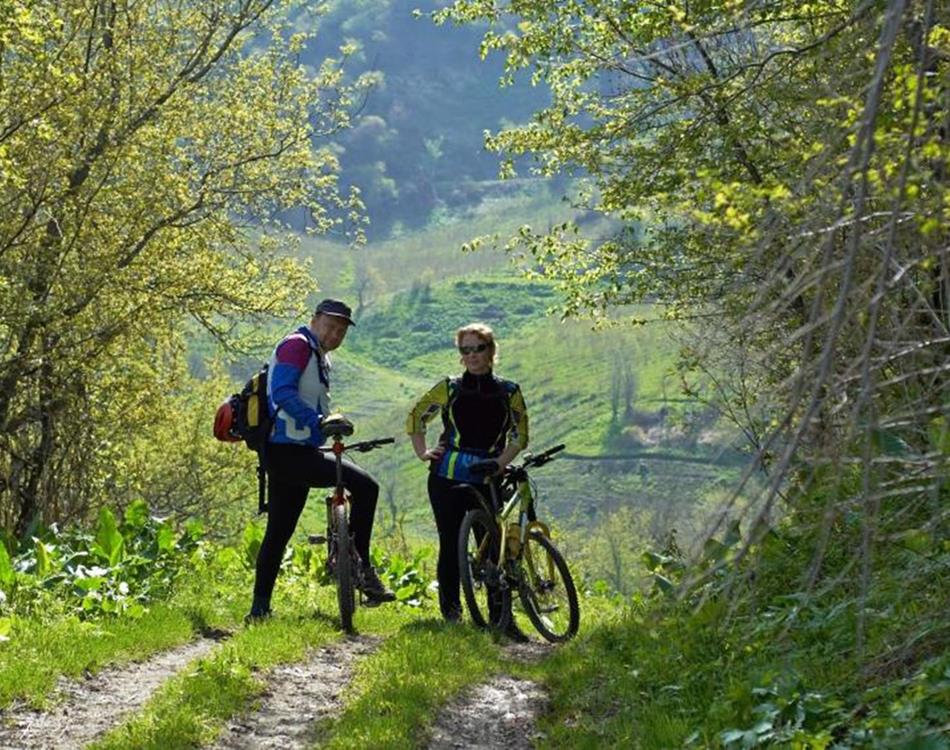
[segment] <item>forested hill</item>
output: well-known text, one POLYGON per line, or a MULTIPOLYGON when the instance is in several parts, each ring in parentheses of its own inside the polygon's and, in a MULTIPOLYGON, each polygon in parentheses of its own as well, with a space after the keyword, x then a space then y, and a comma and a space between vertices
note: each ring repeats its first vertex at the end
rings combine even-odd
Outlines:
POLYGON ((343 65, 347 77, 372 74, 374 83, 366 92, 350 129, 334 140, 340 151, 343 184, 360 186, 371 220, 367 233, 374 238, 385 238, 396 225, 415 229, 479 203, 484 194, 506 189, 497 185, 498 159, 484 150, 483 132, 499 130, 505 123, 529 121, 531 113, 546 103, 549 97, 544 87, 532 87, 526 75, 518 75, 509 85, 501 86, 502 61, 496 58, 481 60, 478 53, 483 28, 464 26, 435 27, 424 14, 442 4, 429 0, 412 4, 401 0, 338 0, 325 6, 325 13, 312 17, 304 15, 317 29, 316 42, 302 59, 316 66, 323 57, 335 55, 343 43, 355 43, 356 49, 343 65))

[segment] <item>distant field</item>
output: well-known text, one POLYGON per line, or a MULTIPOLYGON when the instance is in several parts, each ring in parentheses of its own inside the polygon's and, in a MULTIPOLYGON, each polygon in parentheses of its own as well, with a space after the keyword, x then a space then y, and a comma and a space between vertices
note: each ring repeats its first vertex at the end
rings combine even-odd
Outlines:
POLYGON ((510 259, 504 252, 487 246, 473 252, 462 252, 461 247, 476 238, 497 235, 502 241, 515 234, 519 227, 528 224, 538 231, 576 217, 578 212, 540 186, 532 192, 488 199, 454 219, 447 217, 441 223, 388 240, 371 243, 357 249, 320 237, 304 238, 301 250, 302 257, 312 262, 313 272, 323 292, 355 299, 355 287, 360 276, 369 277, 367 297, 372 305, 392 294, 410 289, 413 284, 456 278, 475 282, 491 272, 515 276, 510 259))

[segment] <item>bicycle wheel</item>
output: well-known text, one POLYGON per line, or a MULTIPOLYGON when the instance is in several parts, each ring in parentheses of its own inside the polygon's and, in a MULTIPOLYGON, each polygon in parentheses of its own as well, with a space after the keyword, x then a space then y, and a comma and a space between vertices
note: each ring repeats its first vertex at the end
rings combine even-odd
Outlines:
POLYGON ((476 509, 468 512, 462 522, 459 538, 459 567, 461 583, 469 613, 474 623, 481 628, 491 627, 502 630, 507 626, 510 613, 510 591, 498 565, 500 544, 500 535, 494 519, 484 510, 476 509))
POLYGON ((333 506, 333 515, 336 532, 336 550, 335 573, 340 620, 342 629, 347 632, 352 632, 353 626, 353 616, 356 604, 351 553, 351 541, 347 517, 344 504, 333 506))
POLYGON ((522 573, 519 585, 519 594, 523 608, 534 626, 543 637, 552 642, 561 642, 572 638, 577 632, 579 624, 579 605, 574 582, 563 557, 548 537, 535 530, 528 535, 522 557, 522 573))

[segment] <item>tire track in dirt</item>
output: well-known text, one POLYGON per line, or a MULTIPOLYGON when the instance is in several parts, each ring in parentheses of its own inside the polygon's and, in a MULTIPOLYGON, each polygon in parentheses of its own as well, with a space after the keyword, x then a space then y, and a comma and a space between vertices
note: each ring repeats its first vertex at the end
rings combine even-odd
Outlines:
POLYGON ((547 709, 548 696, 537 683, 508 676, 498 676, 465 692, 442 710, 432 732, 428 750, 453 750, 460 748, 475 750, 528 750, 533 747, 532 741, 540 735, 535 727, 538 716, 547 709))
POLYGON ((355 636, 315 649, 305 661, 280 666, 265 673, 267 688, 256 711, 235 718, 229 724, 214 746, 214 750, 253 750, 259 748, 279 748, 283 750, 311 747, 317 723, 329 717, 331 713, 342 706, 342 693, 351 680, 354 662, 359 658, 375 651, 382 639, 365 636, 355 636))
POLYGON ((48 711, 39 711, 19 704, 0 712, 0 746, 6 750, 64 750, 83 746, 121 722, 124 716, 142 707, 160 685, 192 661, 206 654, 221 638, 203 638, 180 647, 163 652, 147 660, 117 667, 108 667, 95 674, 88 674, 84 680, 60 679, 52 698, 55 703, 48 711))
MULTIPOLYGON (((500 675, 487 682, 466 690, 442 710, 432 730, 428 750, 454 750, 461 748, 476 750, 528 750, 533 747, 533 741, 543 737, 536 727, 537 718, 548 709, 549 701, 547 694, 541 686, 534 682, 505 675, 500 675)), ((549 644, 530 641, 526 643, 511 644, 503 649, 508 660, 525 663, 534 663, 551 654, 553 647, 549 644)))

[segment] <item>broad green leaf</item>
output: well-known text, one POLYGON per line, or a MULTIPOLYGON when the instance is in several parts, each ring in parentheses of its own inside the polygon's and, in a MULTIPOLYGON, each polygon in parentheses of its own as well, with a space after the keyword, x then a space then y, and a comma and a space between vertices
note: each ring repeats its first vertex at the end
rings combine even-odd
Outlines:
POLYGON ((100 511, 96 530, 95 543, 92 550, 111 566, 115 565, 121 560, 124 546, 124 540, 117 527, 115 517, 109 509, 104 507, 100 511))
POLYGON ((246 524, 243 534, 243 542, 244 562, 247 567, 252 568, 255 566, 258 552, 264 537, 264 529, 261 525, 253 523, 246 524))
POLYGON ((124 515, 124 521, 129 528, 134 531, 138 531, 142 529, 147 525, 149 518, 148 504, 142 499, 137 499, 130 504, 126 509, 124 515))
POLYGON ((654 572, 653 577, 656 586, 665 594, 670 595, 675 593, 677 587, 674 583, 664 576, 654 572))
POLYGON ((102 577, 96 576, 87 576, 89 577, 78 578, 74 579, 74 585, 78 588, 84 591, 98 591, 106 580, 102 577))
POLYGON ((16 575, 6 545, 0 542, 0 585, 6 587, 10 587, 13 583, 16 575))
POLYGON ((205 533, 205 528, 203 523, 199 519, 191 518, 184 523, 185 534, 192 540, 196 541, 202 538, 205 533))
POLYGON ((175 540, 175 532, 167 522, 163 522, 158 529, 156 533, 156 545, 160 552, 169 552, 174 548, 175 540))
POLYGON ((34 539, 37 577, 44 578, 52 572, 53 566, 50 551, 45 543, 38 539, 34 539))

